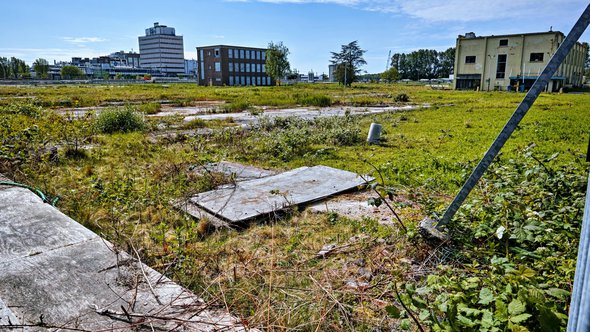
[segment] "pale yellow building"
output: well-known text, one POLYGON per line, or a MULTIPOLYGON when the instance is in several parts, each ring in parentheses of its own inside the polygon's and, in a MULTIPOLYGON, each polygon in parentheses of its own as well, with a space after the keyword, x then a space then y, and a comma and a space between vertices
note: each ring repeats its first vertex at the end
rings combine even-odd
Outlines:
MULTIPOLYGON (((551 31, 547 32, 491 36, 477 36, 473 33, 457 36, 454 72, 454 89, 482 90, 486 91, 495 90, 525 90, 531 87, 561 43, 565 38, 564 34, 558 31, 551 31)), ((547 91, 557 91, 564 86, 580 86, 583 82, 584 64, 587 52, 588 44, 578 42, 574 46, 547 86, 547 91)))

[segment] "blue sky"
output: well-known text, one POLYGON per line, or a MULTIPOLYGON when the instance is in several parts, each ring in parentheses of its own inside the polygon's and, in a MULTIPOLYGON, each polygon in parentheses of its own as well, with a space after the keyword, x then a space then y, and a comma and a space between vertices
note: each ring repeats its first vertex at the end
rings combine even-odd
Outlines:
MULTIPOLYGON (((52 60, 70 60, 72 56, 91 57, 108 54, 121 50, 138 50, 138 37, 155 22, 176 28, 176 34, 184 36, 185 58, 196 58, 196 47, 217 44, 266 47, 270 41, 277 42, 282 41, 289 49, 291 67, 301 72, 313 71, 317 73, 327 72, 331 51, 339 51, 342 45, 356 40, 365 51, 367 64, 363 69, 370 73, 382 72, 385 68, 388 52, 409 52, 422 48, 442 50, 454 46, 457 35, 472 31, 479 35, 506 34, 558 30, 567 34, 589 2, 578 0, 517 0, 507 1, 471 0, 218 0, 200 0, 120 1, 20 0, 16 1, 3 1, 0 25, 0 56, 17 56, 30 64, 37 58, 52 60)), ((586 32, 580 41, 590 41, 590 33, 586 32)))

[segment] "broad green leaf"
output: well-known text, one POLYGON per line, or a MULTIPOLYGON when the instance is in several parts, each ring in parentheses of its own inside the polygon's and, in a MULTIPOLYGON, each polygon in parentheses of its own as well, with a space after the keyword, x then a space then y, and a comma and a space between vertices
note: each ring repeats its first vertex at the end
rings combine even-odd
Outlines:
POLYGON ((508 310, 505 302, 504 302, 500 300, 496 300, 495 304, 496 310, 494 315, 497 320, 502 321, 506 321, 508 318, 508 310))
POLYGON ((457 318, 458 321, 464 325, 470 327, 475 325, 475 322, 472 320, 462 315, 458 315, 457 318))
POLYGON ((494 300, 494 296, 492 292, 489 288, 485 287, 481 289, 479 295, 479 302, 477 303, 481 304, 486 305, 490 303, 494 300))
POLYGON ((492 312, 489 310, 482 310, 483 316, 482 314, 481 322, 481 324, 480 322, 482 328, 490 328, 492 327, 494 323, 493 316, 492 312))
POLYGON ((419 318, 421 321, 425 321, 426 319, 430 317, 430 312, 427 310, 421 310, 419 314, 419 318))
POLYGON ((550 288, 544 291, 549 295, 554 297, 558 299, 566 299, 570 296, 570 292, 569 291, 557 288, 550 288))
POLYGON ((517 299, 515 299, 511 301, 508 306, 508 313, 512 316, 517 315, 523 313, 526 309, 525 305, 519 300, 517 299))
POLYGON ((525 313, 515 316, 511 317, 510 320, 511 322, 516 323, 520 323, 526 321, 529 317, 530 319, 531 315, 526 313, 525 313))
POLYGON ((468 316, 476 316, 480 314, 481 312, 481 310, 473 308, 466 307, 462 307, 458 309, 464 313, 468 316))
POLYGON ((386 312, 388 313, 390 317, 397 319, 400 318, 400 311, 396 306, 392 305, 389 305, 385 307, 386 312))
POLYGON ((412 297, 412 302, 416 307, 421 309, 425 309, 428 307, 427 303, 423 300, 417 297, 412 297))
POLYGON ((548 332, 557 331, 560 329, 561 321, 549 308, 543 306, 539 308, 540 313, 539 316, 539 328, 544 332, 548 332))
POLYGON ((409 330, 411 326, 411 323, 409 319, 403 319, 400 324, 400 328, 403 330, 409 330))

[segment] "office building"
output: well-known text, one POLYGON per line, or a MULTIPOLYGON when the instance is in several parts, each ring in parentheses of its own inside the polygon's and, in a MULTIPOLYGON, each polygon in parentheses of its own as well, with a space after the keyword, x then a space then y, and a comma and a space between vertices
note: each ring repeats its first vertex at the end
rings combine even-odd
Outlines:
MULTIPOLYGON (((456 50, 454 72, 454 89, 486 90, 518 90, 523 91, 531 87, 565 38, 564 34, 558 31, 548 31, 550 32, 530 33, 493 36, 476 36, 473 32, 458 36, 456 44, 456 50)), ((583 82, 584 64, 588 48, 587 44, 576 43, 564 61, 552 77, 547 87, 547 91, 557 91, 564 86, 580 86, 583 82)))
POLYGON ((231 86, 244 86, 248 85, 263 86, 273 85, 274 81, 266 74, 266 49, 246 47, 221 45, 197 47, 198 64, 197 66, 199 85, 220 86, 226 85, 231 86))
POLYGON ((139 63, 142 68, 150 68, 159 72, 164 76, 174 76, 185 73, 183 37, 175 35, 175 28, 168 27, 157 22, 153 26, 145 30, 145 36, 139 36, 139 48, 140 58, 139 63))

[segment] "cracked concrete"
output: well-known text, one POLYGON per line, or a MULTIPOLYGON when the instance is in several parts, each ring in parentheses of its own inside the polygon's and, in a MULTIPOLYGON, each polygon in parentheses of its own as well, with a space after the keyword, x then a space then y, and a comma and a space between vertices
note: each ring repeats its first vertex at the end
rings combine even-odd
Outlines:
POLYGON ((47 331, 46 327, 35 326, 41 322, 56 329, 74 328, 84 330, 119 329, 149 330, 158 329, 186 331, 245 330, 238 320, 224 310, 213 310, 196 296, 126 253, 120 251, 108 242, 51 206, 27 189, 0 185, 0 291, 0 326, 19 325, 21 331, 47 331))

